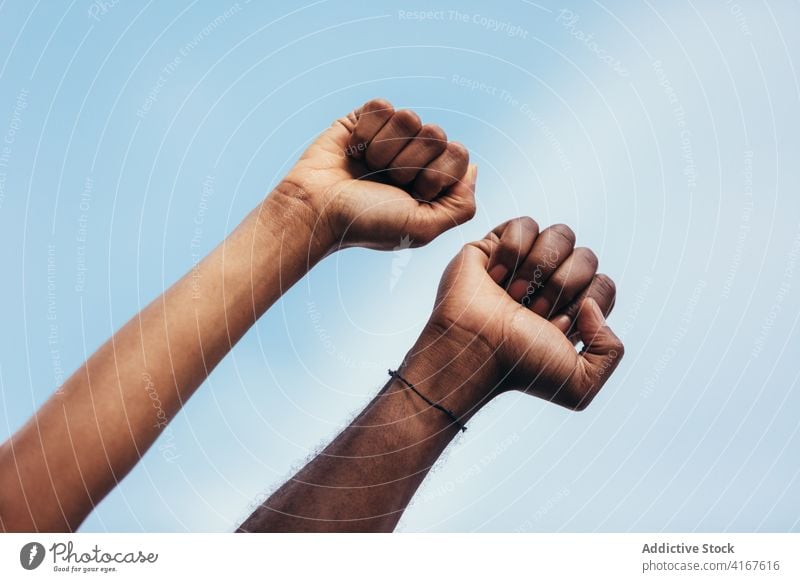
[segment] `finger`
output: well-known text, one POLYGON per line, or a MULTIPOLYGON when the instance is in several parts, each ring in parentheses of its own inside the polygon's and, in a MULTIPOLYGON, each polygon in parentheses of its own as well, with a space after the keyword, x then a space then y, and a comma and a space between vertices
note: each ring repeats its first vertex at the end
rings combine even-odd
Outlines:
POLYGON ((530 304, 531 299, 524 299, 542 290, 550 277, 555 271, 569 256, 573 250, 575 242, 575 234, 569 227, 563 224, 555 224, 542 231, 515 277, 508 288, 509 294, 516 300, 530 304))
POLYGON ((388 120, 394 115, 394 107, 386 99, 373 99, 365 104, 356 111, 356 122, 350 137, 347 149, 347 154, 356 159, 362 158, 369 144, 388 120))
POLYGON ((442 153, 426 166, 416 177, 413 189, 415 194, 420 198, 427 201, 431 201, 444 190, 463 177, 469 165, 469 152, 463 145, 457 142, 450 142, 442 153))
POLYGON ((447 137, 444 131, 438 125, 425 124, 416 135, 389 164, 389 177, 396 184, 404 185, 412 182, 423 168, 445 151, 447 144, 447 137))
POLYGON ((592 400, 615 370, 624 355, 624 346, 620 340, 607 325, 600 307, 593 299, 587 299, 580 309, 576 325, 584 341, 584 347, 581 354, 580 364, 576 372, 570 378, 569 387, 569 402, 575 410, 583 410, 592 400))
POLYGON ((477 179, 477 166, 470 165, 464 177, 453 185, 441 196, 432 203, 419 203, 418 210, 421 214, 421 218, 412 222, 419 225, 416 236, 412 232, 411 236, 420 244, 426 244, 447 230, 468 221, 474 217, 476 210, 475 197, 474 193, 477 179))
POLYGON ((580 309, 587 299, 593 299, 598 305, 606 318, 613 309, 616 297, 616 286, 611 278, 603 274, 596 274, 590 285, 585 289, 572 301, 551 318, 550 322, 569 338, 574 344, 580 341, 580 334, 574 330, 575 322, 579 314, 580 309))
POLYGON ((587 248, 581 247, 575 249, 550 277, 542 289, 538 290, 530 303, 530 309, 542 317, 549 318, 576 297, 590 285, 597 271, 598 259, 594 252, 587 248))
POLYGON ((390 163, 403 148, 420 130, 422 125, 419 116, 411 110, 402 110, 396 112, 383 126, 368 145, 365 154, 367 165, 374 170, 381 170, 387 167, 390 163))
POLYGON ((492 249, 487 270, 491 278, 501 286, 509 276, 517 271, 519 266, 529 254, 539 234, 539 227, 535 220, 529 217, 521 217, 509 221, 501 225, 489 235, 497 238, 497 242, 492 249))

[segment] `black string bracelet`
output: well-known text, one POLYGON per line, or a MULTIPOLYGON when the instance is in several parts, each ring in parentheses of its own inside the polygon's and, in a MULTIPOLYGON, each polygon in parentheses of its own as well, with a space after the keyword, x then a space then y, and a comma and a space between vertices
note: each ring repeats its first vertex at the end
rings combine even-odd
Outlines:
POLYGON ((415 386, 400 375, 398 371, 389 369, 388 373, 391 377, 399 380, 431 406, 441 411, 448 416, 461 432, 466 432, 467 427, 461 423, 454 413, 450 410, 437 403, 432 401, 419 391, 415 386))

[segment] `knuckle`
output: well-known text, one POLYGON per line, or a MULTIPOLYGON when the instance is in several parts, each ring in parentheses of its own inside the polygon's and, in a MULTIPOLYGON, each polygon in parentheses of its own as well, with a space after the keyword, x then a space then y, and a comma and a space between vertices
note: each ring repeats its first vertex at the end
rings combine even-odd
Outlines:
POLYGON ((454 160, 461 163, 468 163, 469 159, 469 151, 464 145, 459 142, 449 142, 447 148, 447 150, 454 160))
POLYGON ((430 124, 426 124, 422 126, 417 137, 420 137, 428 141, 439 144, 439 143, 444 144, 447 142, 447 136, 445 131, 437 125, 430 124))
POLYGON ((538 232, 539 226, 537 222, 532 218, 528 216, 524 216, 517 219, 520 223, 523 229, 529 231, 538 232))
POLYGON ((367 102, 363 107, 363 113, 382 113, 390 116, 394 111, 392 104, 388 100, 381 98, 375 98, 367 102))
POLYGON ((514 219, 509 222, 507 229, 510 234, 512 234, 521 240, 525 238, 523 234, 533 232, 535 237, 538 232, 538 225, 535 220, 527 216, 523 216, 514 219))
POLYGON ((570 227, 565 224, 558 223, 548 228, 555 236, 562 238, 568 242, 570 246, 574 246, 576 240, 576 236, 574 232, 570 227))
POLYGON ((508 249, 512 249, 515 251, 520 247, 524 238, 524 232, 525 228, 522 219, 516 219, 510 223, 501 236, 501 240, 502 246, 508 249))
POLYGON ((593 271, 596 270, 599 264, 599 259, 594 251, 587 247, 578 247, 574 251, 586 264, 590 266, 593 271))
POLYGON ((506 232, 510 236, 517 237, 521 235, 525 226, 525 217, 520 217, 509 221, 504 231, 504 235, 506 232))
POLYGON ((402 130, 416 134, 419 130, 422 124, 418 115, 412 110, 405 109, 395 113, 393 118, 402 130))
POLYGON ((602 274, 595 275, 595 285, 599 293, 603 296, 614 298, 616 295, 616 286, 613 280, 608 275, 602 274))

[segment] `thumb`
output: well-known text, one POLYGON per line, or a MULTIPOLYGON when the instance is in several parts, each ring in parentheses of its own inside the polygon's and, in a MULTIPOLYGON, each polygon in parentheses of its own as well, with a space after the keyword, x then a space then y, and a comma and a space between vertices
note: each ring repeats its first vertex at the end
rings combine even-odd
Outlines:
POLYGON ((470 164, 463 177, 432 202, 419 204, 419 211, 426 214, 426 224, 437 236, 447 230, 468 221, 473 218, 476 212, 475 192, 478 170, 476 164, 470 164))
POLYGON ((357 122, 358 109, 337 119, 315 140, 333 148, 337 151, 347 153, 349 149, 349 143, 357 122))
POLYGON ((577 317, 576 326, 584 345, 581 355, 584 373, 578 377, 582 383, 581 390, 590 400, 604 384, 617 367, 624 354, 624 345, 608 326, 597 302, 593 298, 588 298, 583 301, 577 317))

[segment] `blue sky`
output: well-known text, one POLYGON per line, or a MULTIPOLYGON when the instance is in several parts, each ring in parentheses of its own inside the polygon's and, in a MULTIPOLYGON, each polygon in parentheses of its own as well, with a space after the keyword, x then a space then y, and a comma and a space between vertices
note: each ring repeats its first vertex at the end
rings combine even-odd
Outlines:
POLYGON ((480 413, 431 474, 399 526, 402 531, 793 531, 800 530, 798 335, 800 83, 792 56, 800 54, 797 4, 530 2, 317 2, 309 4, 91 1, 0 2, 0 234, 5 280, 0 289, 0 438, 11 434, 98 345, 220 241, 278 180, 312 138, 335 118, 375 95, 415 109, 469 147, 480 168, 477 218, 426 247, 392 254, 350 249, 327 259, 266 315, 210 377, 140 464, 86 521, 83 531, 227 531, 341 429, 369 399, 413 342, 429 313, 440 272, 459 247, 509 217, 528 214, 544 225, 566 221, 600 257, 601 269, 616 280, 620 296, 611 321, 627 344, 627 358, 589 410, 577 415, 524 395, 505 395, 480 413))

